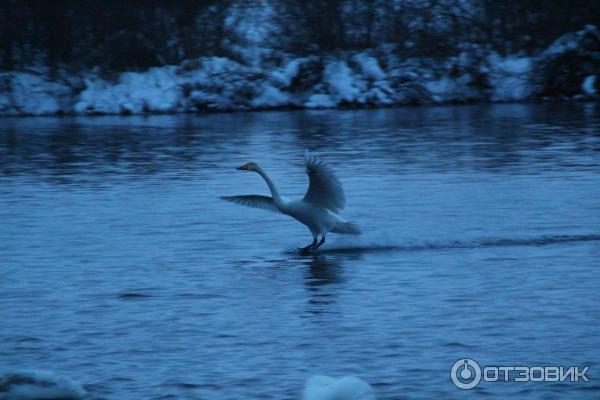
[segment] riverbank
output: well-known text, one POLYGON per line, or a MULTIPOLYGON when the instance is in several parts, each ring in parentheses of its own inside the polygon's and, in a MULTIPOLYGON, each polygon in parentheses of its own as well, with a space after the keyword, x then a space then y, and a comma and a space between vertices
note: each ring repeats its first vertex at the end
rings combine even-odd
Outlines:
POLYGON ((291 108, 324 108, 379 107, 406 105, 523 101, 553 98, 583 100, 594 100, 598 95, 600 68, 600 34, 596 27, 588 25, 580 31, 564 35, 538 55, 530 57, 520 55, 502 56, 475 46, 465 46, 459 55, 441 60, 419 58, 399 59, 392 46, 382 46, 368 51, 335 53, 318 56, 296 57, 282 53, 258 53, 244 61, 221 57, 205 57, 184 62, 180 65, 157 67, 140 72, 127 72, 111 76, 95 71, 75 72, 63 70, 50 72, 42 68, 0 73, 0 115, 53 115, 68 114, 87 115, 165 113, 190 113, 210 111, 234 111, 291 108))

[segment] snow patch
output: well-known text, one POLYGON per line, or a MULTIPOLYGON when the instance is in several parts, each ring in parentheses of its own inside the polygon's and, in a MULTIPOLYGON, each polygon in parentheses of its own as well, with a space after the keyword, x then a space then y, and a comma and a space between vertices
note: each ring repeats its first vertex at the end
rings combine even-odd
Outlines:
POLYGON ((454 91, 456 86, 454 81, 447 78, 442 78, 442 79, 426 82, 424 86, 428 90, 432 93, 434 101, 439 102, 443 101, 448 94, 454 91))
POLYGON ((40 75, 25 73, 8 73, 0 75, 3 89, 0 94, 0 114, 10 114, 45 115, 56 114, 64 111, 68 107, 69 99, 72 89, 68 86, 57 82, 53 82, 40 75))
POLYGON ((290 105, 291 103, 290 99, 288 94, 282 92, 278 89, 272 86, 266 86, 258 96, 252 100, 252 106, 259 109, 264 108, 284 107, 290 105))
POLYGON ((562 36, 550 45, 547 49, 542 52, 541 57, 551 57, 569 52, 578 50, 581 46, 582 42, 585 37, 593 37, 598 41, 600 41, 600 33, 596 27, 592 25, 586 25, 583 30, 568 33, 562 36))
POLYGON ((582 89, 585 94, 589 96, 593 96, 596 95, 596 76, 594 75, 590 75, 592 76, 587 76, 584 80, 582 84, 582 89))
POLYGON ((489 68, 489 82, 492 86, 492 90, 490 96, 490 100, 495 101, 514 101, 526 99, 531 96, 533 90, 530 77, 532 66, 531 58, 527 57, 512 57, 500 58, 496 53, 488 58, 489 68))
POLYGON ((74 107, 75 111, 81 113, 90 113, 113 114, 124 113, 139 114, 147 112, 155 112, 162 113, 176 111, 180 97, 180 91, 175 73, 175 67, 162 67, 160 68, 153 68, 143 73, 122 73, 117 84, 112 84, 97 78, 93 78, 86 81, 86 88, 80 95, 79 100, 74 107))
POLYGON ((331 108, 336 107, 337 103, 327 94, 312 94, 304 104, 305 108, 331 108))
POLYGON ((359 66, 363 75, 367 78, 375 80, 380 80, 385 79, 386 76, 384 72, 381 68, 378 62, 375 58, 368 56, 362 53, 361 53, 354 56, 353 59, 359 66))
POLYGON ((288 87, 291 83, 294 78, 298 75, 300 65, 306 60, 302 58, 294 59, 288 62, 282 69, 273 71, 270 75, 284 87, 288 87))
POLYGON ((328 87, 330 94, 339 101, 354 102, 359 96, 361 92, 359 86, 358 77, 356 77, 346 62, 342 60, 327 63, 324 73, 324 82, 328 87))

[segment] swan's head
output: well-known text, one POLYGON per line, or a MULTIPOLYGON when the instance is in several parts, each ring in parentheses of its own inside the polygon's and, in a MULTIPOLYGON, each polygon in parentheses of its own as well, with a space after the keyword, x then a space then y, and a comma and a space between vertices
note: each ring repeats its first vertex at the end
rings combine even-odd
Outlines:
POLYGON ((236 169, 238 170, 255 171, 259 169, 259 165, 254 162, 248 162, 241 166, 236 169))

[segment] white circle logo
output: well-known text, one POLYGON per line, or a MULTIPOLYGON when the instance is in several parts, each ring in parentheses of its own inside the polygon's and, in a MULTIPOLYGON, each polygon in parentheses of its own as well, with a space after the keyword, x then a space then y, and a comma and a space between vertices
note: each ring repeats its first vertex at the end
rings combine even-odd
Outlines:
POLYGON ((450 374, 453 384, 458 388, 467 390, 476 387, 482 379, 482 372, 478 363, 471 359, 466 358, 457 360, 452 366, 450 374))

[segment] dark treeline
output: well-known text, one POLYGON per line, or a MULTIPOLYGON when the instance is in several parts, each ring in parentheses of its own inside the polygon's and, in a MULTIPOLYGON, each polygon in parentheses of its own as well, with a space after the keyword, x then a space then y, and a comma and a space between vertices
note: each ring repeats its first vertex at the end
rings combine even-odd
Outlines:
POLYGON ((275 33, 267 36, 262 46, 293 53, 303 54, 371 48, 383 44, 393 44, 396 52, 403 56, 443 57, 456 54, 472 45, 505 54, 520 52, 530 54, 540 50, 564 33, 580 29, 586 24, 600 25, 600 8, 595 0, 272 0, 253 1, 228 0, 0 0, 0 68, 7 70, 18 69, 40 63, 55 68, 62 66, 81 69, 97 66, 109 71, 138 70, 152 66, 178 63, 183 60, 209 55, 229 55, 233 44, 244 44, 244 36, 234 27, 244 9, 266 7, 270 9, 269 20, 275 33))
POLYGON ((600 8, 595 0, 556 0, 548 1, 526 0, 282 0, 277 3, 278 26, 284 31, 282 46, 285 50, 305 51, 345 49, 346 50, 370 48, 381 43, 394 43, 398 50, 407 56, 445 56, 458 53, 465 44, 477 44, 502 54, 521 52, 531 54, 545 47, 562 34, 580 29, 586 24, 598 25, 600 21, 600 8))
POLYGON ((221 54, 226 39, 225 22, 232 1, 226 0, 99 0, 0 0, 0 42, 2 46, 1 65, 4 69, 20 68, 38 62, 54 67, 64 64, 76 68, 99 66, 111 70, 143 69, 151 66, 170 64, 203 55, 221 54))

